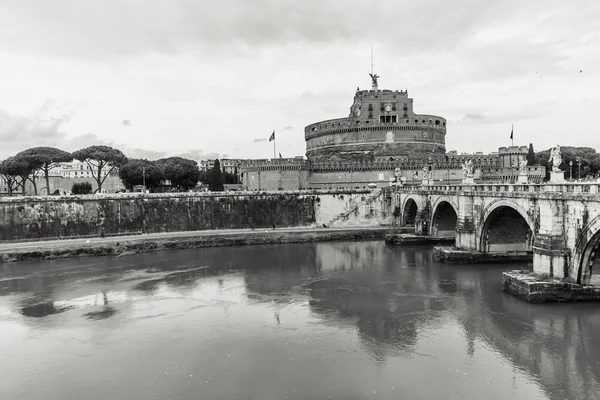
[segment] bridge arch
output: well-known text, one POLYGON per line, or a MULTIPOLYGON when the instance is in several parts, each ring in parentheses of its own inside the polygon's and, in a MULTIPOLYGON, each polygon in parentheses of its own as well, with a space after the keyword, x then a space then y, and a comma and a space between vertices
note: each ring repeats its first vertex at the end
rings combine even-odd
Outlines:
POLYGON ((436 237, 443 237, 454 238, 456 235, 456 229, 458 218, 458 207, 457 200, 447 196, 441 196, 436 199, 432 205, 432 210, 430 226, 430 235, 436 237))
POLYGON ((533 243, 535 228, 534 222, 525 210, 514 201, 507 199, 499 199, 488 204, 483 213, 480 235, 479 236, 479 251, 487 253, 494 252, 531 252, 533 243))
POLYGON ((579 284, 591 284, 600 285, 600 215, 592 220, 589 224, 584 227, 575 244, 572 256, 572 266, 576 268, 575 275, 579 284))
POLYGON ((402 204, 402 210, 401 214, 402 218, 401 221, 401 225, 413 225, 418 212, 420 208, 420 199, 413 195, 408 195, 404 200, 402 204))

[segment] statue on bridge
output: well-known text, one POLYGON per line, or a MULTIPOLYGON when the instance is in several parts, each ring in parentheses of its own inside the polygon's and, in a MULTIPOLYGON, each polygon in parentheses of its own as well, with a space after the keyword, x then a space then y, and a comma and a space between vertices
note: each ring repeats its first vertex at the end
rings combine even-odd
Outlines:
POLYGON ((395 177, 395 181, 396 185, 397 185, 401 186, 402 184, 401 175, 402 171, 401 169, 397 167, 394 172, 395 177))
POLYGON ((519 174, 522 175, 526 175, 526 167, 528 163, 526 159, 523 159, 519 161, 519 174))
POLYGON ((426 166, 422 168, 423 172, 423 179, 433 179, 433 170, 431 170, 426 166))
POLYGON ((468 160, 462 164, 462 168, 463 178, 467 177, 469 175, 473 175, 474 169, 473 163, 470 159, 468 160))
POLYGON ((550 156, 548 160, 548 162, 552 161, 552 171, 555 172, 561 172, 560 167, 561 162, 562 164, 562 157, 560 147, 557 143, 556 147, 552 148, 550 152, 550 156))

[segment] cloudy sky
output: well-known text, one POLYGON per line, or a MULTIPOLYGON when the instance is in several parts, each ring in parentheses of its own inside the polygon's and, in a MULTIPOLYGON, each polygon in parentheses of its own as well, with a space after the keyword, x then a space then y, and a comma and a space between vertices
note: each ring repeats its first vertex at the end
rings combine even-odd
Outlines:
POLYGON ((439 115, 448 119, 447 150, 490 152, 510 143, 511 123, 515 130, 515 144, 533 144, 540 150, 555 144, 600 147, 600 1, 583 0, 380 0, 376 2, 353 0, 0 0, 0 160, 28 147, 50 144, 70 151, 97 143, 121 147, 128 156, 154 158, 182 153, 195 158, 216 154, 244 158, 272 157, 273 145, 265 140, 275 128, 277 135, 277 149, 284 157, 304 154, 303 126, 320 120, 347 116, 356 87, 369 88, 371 44, 382 89, 407 89, 415 101, 415 112, 439 115))

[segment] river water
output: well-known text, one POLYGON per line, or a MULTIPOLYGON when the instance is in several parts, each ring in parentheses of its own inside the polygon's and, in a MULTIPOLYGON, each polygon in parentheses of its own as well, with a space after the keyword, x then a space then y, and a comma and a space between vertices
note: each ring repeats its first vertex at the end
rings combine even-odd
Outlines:
POLYGON ((434 262, 430 247, 390 247, 381 242, 337 242, 200 249, 109 257, 0 265, 0 399, 260 399, 600 399, 600 306, 596 303, 531 305, 500 292, 501 271, 528 267, 524 265, 447 265, 434 262))

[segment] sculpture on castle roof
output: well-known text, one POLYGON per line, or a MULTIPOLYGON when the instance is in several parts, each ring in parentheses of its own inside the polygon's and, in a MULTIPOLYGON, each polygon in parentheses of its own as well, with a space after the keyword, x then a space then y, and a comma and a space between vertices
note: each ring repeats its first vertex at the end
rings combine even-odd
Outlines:
POLYGON ((562 157, 560 147, 557 143, 556 147, 552 148, 550 152, 550 156, 548 160, 548 162, 552 161, 552 171, 555 172, 560 172, 560 165, 562 162, 562 157))
POLYGON ((372 83, 373 87, 377 87, 378 85, 378 81, 377 81, 379 77, 377 74, 378 73, 371 73, 369 74, 372 80, 372 83))

